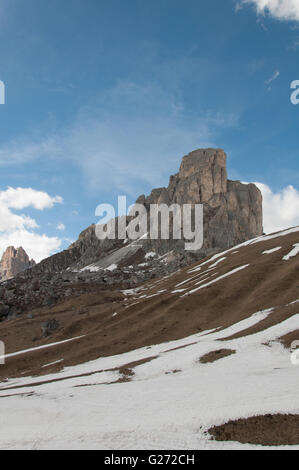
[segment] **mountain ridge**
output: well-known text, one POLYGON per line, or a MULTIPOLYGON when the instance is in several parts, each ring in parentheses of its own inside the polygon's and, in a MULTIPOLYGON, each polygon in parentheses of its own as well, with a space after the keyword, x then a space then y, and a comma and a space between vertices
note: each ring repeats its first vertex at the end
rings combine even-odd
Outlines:
MULTIPOLYGON (((175 203, 181 207, 185 204, 203 204, 203 247, 194 251, 185 251, 185 239, 174 239, 170 222, 170 236, 168 240, 159 238, 154 240, 142 236, 137 240, 107 239, 101 240, 97 238, 95 225, 91 225, 80 234, 78 240, 67 249, 44 260, 30 269, 22 272, 0 286, 0 319, 11 318, 38 306, 50 306, 69 296, 80 296, 92 286, 103 288, 109 286, 120 289, 128 289, 133 288, 151 279, 163 277, 208 256, 232 247, 262 234, 262 196, 260 190, 253 184, 244 184, 238 181, 232 181, 227 178, 226 163, 227 156, 223 149, 197 149, 183 157, 178 174, 170 176, 168 188, 154 188, 149 196, 140 195, 136 202, 143 205, 149 218, 151 204, 171 206, 175 203)), ((128 216, 127 221, 132 217, 128 216)))

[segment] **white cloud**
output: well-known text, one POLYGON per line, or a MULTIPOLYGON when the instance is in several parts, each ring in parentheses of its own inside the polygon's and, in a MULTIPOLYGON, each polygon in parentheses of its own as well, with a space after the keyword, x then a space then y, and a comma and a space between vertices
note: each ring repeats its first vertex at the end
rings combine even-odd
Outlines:
POLYGON ((284 188, 280 191, 274 194, 268 185, 261 183, 255 183, 261 191, 263 196, 264 226, 264 231, 267 233, 271 233, 294 226, 299 225, 299 191, 290 185, 284 188))
POLYGON ((17 247, 22 246, 25 250, 30 258, 33 258, 36 262, 40 262, 43 259, 58 251, 61 245, 61 240, 56 237, 49 237, 45 234, 41 235, 31 231, 24 229, 16 230, 11 232, 3 233, 0 232, 0 253, 2 254, 8 246, 13 246, 17 247))
POLYGON ((32 207, 38 210, 42 210, 53 207, 55 203, 62 203, 62 198, 58 196, 52 197, 46 193, 41 191, 36 191, 31 188, 10 188, 4 191, 0 191, 0 256, 7 247, 7 246, 12 245, 17 247, 22 246, 29 255, 38 262, 60 248, 61 242, 57 237, 49 237, 45 234, 40 235, 33 230, 38 228, 37 222, 29 216, 22 214, 17 214, 12 210, 22 210, 26 208, 32 207))
POLYGON ((66 227, 65 226, 63 223, 59 223, 56 228, 58 229, 56 230, 64 231, 66 227))
POLYGON ((59 196, 51 197, 45 192, 34 190, 31 188, 13 188, 9 187, 6 191, 0 191, 0 203, 5 204, 7 207, 20 210, 31 206, 38 210, 43 210, 47 208, 51 208, 57 203, 62 203, 63 199, 59 196))
POLYGON ((280 20, 289 21, 299 21, 299 4, 298 0, 243 0, 237 4, 239 9, 242 4, 251 4, 255 5, 258 14, 269 14, 273 17, 280 20))

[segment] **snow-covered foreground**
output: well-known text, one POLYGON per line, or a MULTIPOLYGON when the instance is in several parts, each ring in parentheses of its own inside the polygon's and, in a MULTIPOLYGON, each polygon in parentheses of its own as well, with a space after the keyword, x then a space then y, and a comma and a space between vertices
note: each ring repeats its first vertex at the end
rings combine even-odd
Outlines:
POLYGON ((273 313, 273 308, 258 313, 222 331, 206 331, 184 339, 144 348, 121 355, 101 359, 66 369, 60 373, 36 378, 13 379, 1 384, 0 396, 1 410, 0 420, 1 426, 0 445, 1 449, 63 449, 178 449, 255 448, 256 446, 211 441, 206 432, 211 426, 221 424, 231 419, 269 413, 299 413, 298 383, 299 367, 292 365, 289 353, 276 339, 298 328, 299 314, 262 332, 232 340, 220 340, 251 327, 273 313), (235 354, 208 364, 201 364, 198 359, 207 353, 224 348, 235 350, 235 354), (117 382, 121 375, 119 367, 147 359, 150 361, 137 366, 129 365, 135 373, 128 382, 117 382))

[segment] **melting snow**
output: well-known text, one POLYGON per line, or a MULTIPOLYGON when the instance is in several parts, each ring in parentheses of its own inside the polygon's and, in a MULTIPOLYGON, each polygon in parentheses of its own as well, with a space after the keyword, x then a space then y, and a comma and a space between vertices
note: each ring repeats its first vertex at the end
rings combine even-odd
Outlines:
POLYGON ((211 268, 212 268, 218 265, 218 264, 226 259, 226 257, 222 257, 224 258, 221 258, 215 262, 215 263, 208 267, 211 268))
POLYGON ((204 284, 197 288, 191 290, 185 294, 183 295, 189 295, 194 293, 201 289, 210 285, 237 272, 244 269, 250 265, 248 264, 241 266, 230 271, 209 282, 204 284))
POLYGON ((288 260, 292 257, 296 256, 299 252, 299 244, 295 244, 293 245, 294 247, 291 251, 291 252, 287 254, 287 255, 283 257, 283 260, 288 260))
POLYGON ((2 384, 3 388, 12 388, 1 392, 1 420, 6 429, 0 436, 1 449, 134 449, 138 448, 155 449, 258 449, 259 446, 210 440, 206 432, 211 426, 221 424, 232 419, 270 413, 298 413, 298 370, 291 364, 289 352, 278 343, 267 344, 298 328, 299 314, 261 332, 232 340, 222 340, 236 332, 246 329, 270 314, 270 310, 254 314, 249 318, 221 331, 210 330, 183 339, 143 348, 113 357, 106 357, 73 367, 66 368, 61 373, 48 375, 41 378, 22 378, 10 380, 2 384), (237 353, 210 364, 200 364, 199 357, 221 348, 233 349, 237 353), (116 383, 120 377, 119 368, 133 361, 150 360, 134 368, 135 374, 128 383, 116 383), (33 396, 15 396, 19 394, 33 393, 33 396), (48 383, 58 378, 59 382, 48 383), (181 373, 172 374, 175 369, 181 373))
POLYGON ((283 247, 275 247, 277 248, 270 249, 263 252, 261 253, 264 254, 270 254, 275 252, 281 249, 283 247))
POLYGON ((110 266, 105 269, 108 271, 112 271, 116 270, 118 266, 115 264, 111 264, 110 266))
MULTIPOLYGON (((71 341, 75 341, 75 340, 83 338, 85 336, 79 336, 70 339, 58 342, 52 343, 37 347, 24 350, 8 354, 5 355, 5 359, 6 359, 20 355, 21 355, 25 354, 29 352, 33 352, 44 349, 49 348, 66 343, 70 342, 71 341)), ((3 359, 3 356, 0 356, 0 360, 3 359)))
POLYGON ((64 361, 64 359, 59 359, 61 360, 58 360, 54 362, 47 364, 43 365, 42 368, 44 368, 60 363, 64 361))
POLYGON ((196 272, 201 270, 202 266, 203 266, 221 257, 226 254, 232 254, 238 252, 238 250, 236 251, 234 250, 244 247, 273 239, 283 236, 286 236, 290 234, 295 233, 299 231, 299 226, 293 228, 273 234, 269 235, 265 235, 258 237, 252 239, 235 246, 225 251, 216 254, 207 260, 198 264, 197 266, 189 270, 188 273, 196 272))
POLYGON ((90 265, 85 267, 79 270, 82 272, 87 271, 94 272, 98 272, 101 268, 95 265, 90 265))

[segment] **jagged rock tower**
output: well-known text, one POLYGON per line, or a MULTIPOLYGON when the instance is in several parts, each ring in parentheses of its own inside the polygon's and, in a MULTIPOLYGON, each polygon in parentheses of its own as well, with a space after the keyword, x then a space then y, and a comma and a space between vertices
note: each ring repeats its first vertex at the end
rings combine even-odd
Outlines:
MULTIPOLYGON (((226 153, 220 149, 198 149, 183 157, 179 172, 171 177, 168 188, 154 189, 147 198, 143 195, 138 198, 137 202, 143 204, 148 208, 152 204, 203 204, 204 214, 204 243, 201 251, 203 255, 208 255, 212 252, 226 249, 252 238, 262 235, 263 231, 262 208, 262 196, 260 190, 253 184, 243 184, 238 181, 231 181, 227 179, 226 162, 226 153)), ((159 251, 166 242, 162 241, 153 243, 159 251)))
MULTIPOLYGON (((183 157, 179 172, 171 177, 167 188, 154 189, 148 197, 141 195, 136 202, 145 206, 149 210, 150 204, 203 204, 204 210, 204 240, 202 248, 197 252, 192 253, 184 251, 184 240, 143 240, 136 245, 136 249, 143 250, 144 254, 149 251, 154 251, 160 255, 172 251, 176 259, 180 259, 180 264, 186 264, 192 261, 229 248, 252 238, 262 235, 263 231, 262 214, 262 196, 260 190, 253 184, 243 184, 238 181, 231 181, 227 179, 226 163, 226 153, 220 149, 198 149, 183 157)), ((126 263, 126 256, 130 261, 135 248, 130 245, 130 250, 126 250, 122 240, 98 240, 95 233, 95 225, 92 225, 81 233, 77 241, 66 250, 45 260, 36 267, 34 271, 45 272, 58 272, 68 268, 73 269, 79 269, 92 263, 98 263, 98 267, 106 267, 109 263, 120 262, 123 267, 126 263), (113 260, 110 260, 110 253, 114 254, 113 260)))
POLYGON ((25 270, 34 266, 35 264, 34 260, 30 260, 27 254, 24 249, 20 246, 17 250, 13 246, 9 246, 3 254, 2 258, 0 262, 0 281, 4 281, 12 278, 19 273, 25 270))

